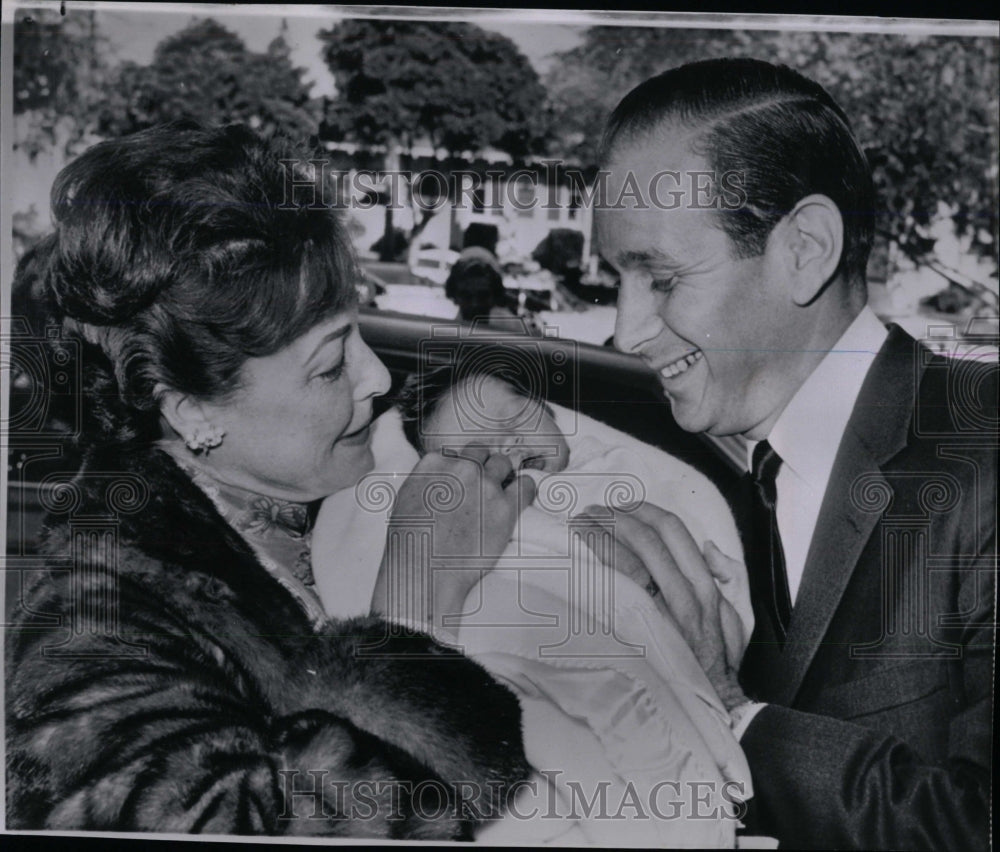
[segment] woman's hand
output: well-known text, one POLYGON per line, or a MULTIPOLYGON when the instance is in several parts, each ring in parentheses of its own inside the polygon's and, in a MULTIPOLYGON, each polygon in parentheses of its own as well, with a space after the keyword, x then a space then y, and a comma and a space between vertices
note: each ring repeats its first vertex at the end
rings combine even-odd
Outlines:
POLYGON ((675 515, 649 503, 642 503, 627 512, 589 505, 582 516, 593 520, 595 526, 614 535, 614 568, 633 578, 642 578, 648 573, 659 588, 657 597, 676 624, 728 711, 746 700, 738 681, 737 674, 745 645, 741 620, 732 605, 721 595, 715 582, 716 576, 731 568, 731 561, 710 543, 704 555, 681 520, 675 515))
POLYGON ((386 548, 372 600, 372 611, 391 620, 426 624, 440 629, 443 616, 460 613, 466 595, 486 570, 491 570, 507 544, 519 513, 535 499, 535 483, 529 476, 514 476, 509 458, 480 445, 469 445, 457 453, 430 453, 423 457, 399 489, 390 519, 386 548))

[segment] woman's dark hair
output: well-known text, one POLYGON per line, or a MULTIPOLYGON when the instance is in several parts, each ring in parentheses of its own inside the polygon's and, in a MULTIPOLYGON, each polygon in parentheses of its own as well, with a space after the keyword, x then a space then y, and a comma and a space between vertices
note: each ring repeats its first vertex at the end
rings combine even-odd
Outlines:
POLYGON ((457 364, 423 369, 409 375, 393 401, 400 412, 404 435, 413 447, 422 455, 427 451, 423 440, 425 420, 434 414, 437 406, 452 389, 467 382, 488 378, 505 383, 516 393, 527 400, 543 400, 542 395, 532 389, 510 358, 504 358, 502 352, 495 353, 497 357, 491 357, 487 349, 473 351, 471 357, 458 356, 457 364))
POLYGON ((718 182, 724 175, 737 176, 747 198, 734 209, 719 208, 720 225, 731 240, 739 258, 760 255, 773 228, 802 198, 814 193, 826 195, 838 206, 844 222, 844 245, 840 267, 848 281, 863 286, 874 233, 875 192, 870 167, 843 111, 821 86, 789 68, 753 59, 717 59, 685 64, 647 80, 627 94, 610 116, 601 145, 601 161, 605 166, 622 144, 646 137, 670 122, 699 131, 691 150, 704 155, 718 182))
POLYGON ((102 348, 110 369, 94 373, 88 398, 107 441, 150 440, 158 435, 159 405, 157 389, 161 387, 203 398, 223 399, 237 388, 245 359, 268 355, 282 349, 324 317, 349 307, 355 301, 355 260, 346 230, 333 210, 320 204, 322 175, 303 165, 308 157, 283 142, 263 139, 242 124, 209 129, 184 120, 95 145, 60 172, 52 189, 52 207, 56 228, 47 263, 48 286, 69 327, 102 348))

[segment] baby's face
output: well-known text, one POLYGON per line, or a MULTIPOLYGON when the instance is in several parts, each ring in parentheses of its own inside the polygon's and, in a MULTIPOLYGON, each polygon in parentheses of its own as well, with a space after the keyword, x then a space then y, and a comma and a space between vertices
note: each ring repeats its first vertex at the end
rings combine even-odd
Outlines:
POLYGON ((423 425, 422 442, 429 453, 446 448, 460 448, 472 443, 482 444, 509 457, 515 471, 524 468, 553 472, 563 471, 569 462, 569 447, 543 401, 524 398, 504 381, 489 376, 478 376, 459 383, 443 396, 423 425))

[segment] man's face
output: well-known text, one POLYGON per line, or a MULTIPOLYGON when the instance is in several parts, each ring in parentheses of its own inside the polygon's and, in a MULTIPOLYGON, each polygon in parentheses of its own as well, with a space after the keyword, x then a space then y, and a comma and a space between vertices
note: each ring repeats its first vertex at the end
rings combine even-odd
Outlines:
POLYGON ((689 133, 664 128, 646 137, 624 143, 610 159, 607 202, 596 212, 601 253, 621 274, 615 335, 617 348, 639 355, 657 372, 677 423, 687 431, 723 435, 740 433, 764 438, 790 397, 793 372, 788 331, 795 318, 793 301, 787 296, 787 266, 770 242, 762 256, 736 260, 730 238, 721 230, 719 216, 742 214, 738 211, 699 209, 706 199, 697 196, 688 174, 710 170, 705 158, 689 150, 689 133), (626 193, 623 210, 613 208, 630 181, 640 188, 642 203, 626 193), (680 172, 680 182, 669 176, 656 178, 665 171, 680 172), (682 192, 673 202, 669 192, 682 192))

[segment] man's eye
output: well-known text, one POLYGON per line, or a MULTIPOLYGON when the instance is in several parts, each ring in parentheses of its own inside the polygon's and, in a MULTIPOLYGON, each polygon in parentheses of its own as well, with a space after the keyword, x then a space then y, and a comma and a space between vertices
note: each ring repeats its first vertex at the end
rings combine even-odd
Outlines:
POLYGON ((340 378, 344 369, 344 362, 341 362, 328 370, 315 376, 328 382, 333 382, 340 378))
POLYGON ((655 292, 668 293, 673 290, 677 282, 677 276, 671 276, 667 278, 656 278, 651 281, 651 289, 655 292))

